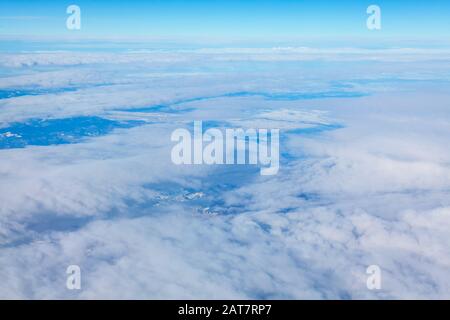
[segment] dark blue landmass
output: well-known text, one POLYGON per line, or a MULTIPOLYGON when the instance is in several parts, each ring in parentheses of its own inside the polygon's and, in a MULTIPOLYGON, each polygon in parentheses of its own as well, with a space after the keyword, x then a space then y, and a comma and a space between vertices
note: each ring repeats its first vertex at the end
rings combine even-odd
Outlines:
POLYGON ((89 137, 94 137, 108 134, 113 130, 119 128, 131 128, 145 123, 141 121, 117 121, 94 116, 81 116, 79 117, 56 119, 35 119, 22 123, 15 123, 5 128, 0 128, 0 149, 23 148, 30 145, 39 146, 57 145, 64 144, 77 143, 89 137))
POLYGON ((25 96, 34 96, 48 94, 52 94, 66 92, 76 91, 77 89, 78 88, 67 87, 66 88, 62 88, 40 89, 0 89, 0 99, 6 99, 25 96))

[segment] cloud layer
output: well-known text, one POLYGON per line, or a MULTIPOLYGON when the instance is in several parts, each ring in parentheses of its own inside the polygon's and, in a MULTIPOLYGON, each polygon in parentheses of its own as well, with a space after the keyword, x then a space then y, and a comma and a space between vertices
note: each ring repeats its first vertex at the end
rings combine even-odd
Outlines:
POLYGON ((0 91, 9 93, 0 98, 0 139, 22 139, 25 149, 1 142, 0 185, 0 298, 162 298, 236 298, 317 299, 449 298, 450 232, 450 152, 447 145, 450 134, 448 56, 439 52, 408 49, 379 52, 363 52, 352 49, 330 52, 301 48, 272 49, 241 49, 199 50, 195 52, 120 53, 114 54, 57 52, 2 55, 2 67, 8 76, 0 78, 0 91), (177 128, 191 128, 195 119, 219 126, 281 128, 281 167, 278 176, 261 177, 257 168, 250 166, 176 166, 170 162, 170 133, 177 128), (80 119, 102 119, 81 133, 66 126, 52 129, 51 133, 72 135, 71 143, 59 144, 49 138, 38 146, 18 128, 36 130, 50 124, 80 119), (66 268, 74 263, 82 269, 82 291, 71 291, 66 288, 66 268), (382 269, 382 290, 368 291, 366 267, 376 264, 382 269), (140 125, 98 130, 102 123, 138 121, 140 125))

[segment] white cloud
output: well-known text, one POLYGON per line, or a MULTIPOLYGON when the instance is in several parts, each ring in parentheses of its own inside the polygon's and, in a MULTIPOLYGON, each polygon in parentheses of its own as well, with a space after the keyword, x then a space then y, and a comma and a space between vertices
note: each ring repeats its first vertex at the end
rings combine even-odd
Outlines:
MULTIPOLYGON (((0 100, 0 125, 12 134, 11 123, 36 118, 57 118, 77 116, 98 116, 112 119, 145 120, 148 124, 130 129, 118 129, 109 134, 74 144, 0 150, 0 298, 336 298, 445 298, 450 296, 449 264, 450 172, 448 66, 442 62, 418 62, 414 64, 363 64, 342 72, 342 63, 330 63, 325 71, 298 66, 293 71, 273 62, 261 65, 257 71, 240 61, 224 65, 219 60, 230 55, 262 55, 264 59, 273 54, 318 54, 308 49, 278 48, 260 52, 255 50, 158 54, 95 54, 47 53, 4 56, 9 65, 66 65, 92 63, 96 65, 18 72, 0 80, 3 90, 19 87, 53 89, 67 86, 82 87, 76 91, 18 97, 0 100), (170 134, 174 128, 191 125, 193 120, 215 121, 236 126, 276 126, 282 129, 282 160, 280 173, 272 177, 261 177, 249 167, 174 166, 170 161, 170 134), (83 290, 74 292, 65 289, 66 266, 80 264, 83 290), (381 292, 366 289, 366 267, 373 264, 379 265, 383 276, 381 292), (306 133, 292 129, 318 128, 336 124, 341 129, 306 133), (135 112, 130 109, 163 104, 166 109, 135 112), (365 93, 356 97, 319 94, 333 92, 365 93), (296 93, 293 99, 273 99, 273 94, 296 93), (320 93, 313 99, 301 97, 301 93, 320 93), (102 65, 106 58, 114 61, 115 67, 102 65), (213 55, 212 61, 199 62, 204 55, 213 55)), ((394 50, 381 55, 401 57, 406 53, 421 56, 421 52, 410 50, 394 50)), ((368 55, 373 53, 343 50, 342 54, 368 55)))
POLYGON ((135 63, 144 64, 148 66, 159 64, 188 63, 196 63, 208 61, 216 62, 229 61, 343 61, 374 61, 397 62, 411 62, 435 60, 448 62, 450 58, 450 51, 446 49, 429 49, 407 48, 380 49, 338 48, 322 49, 303 47, 292 47, 280 48, 220 48, 216 49, 210 48, 186 50, 182 49, 176 49, 169 51, 133 51, 122 53, 115 53, 71 52, 66 51, 52 52, 32 52, 16 54, 2 53, 0 65, 6 67, 53 66, 81 65, 90 64, 114 64, 135 63))

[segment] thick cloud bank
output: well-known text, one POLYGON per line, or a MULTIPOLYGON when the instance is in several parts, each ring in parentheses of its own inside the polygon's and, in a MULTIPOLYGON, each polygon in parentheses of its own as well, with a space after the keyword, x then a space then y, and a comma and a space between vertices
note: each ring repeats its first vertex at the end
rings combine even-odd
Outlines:
POLYGON ((430 298, 450 298, 450 85, 450 54, 442 51, 406 49, 384 50, 276 48, 272 49, 210 49, 172 52, 100 53, 40 52, 2 55, 0 91, 0 298, 89 298, 223 298, 337 299, 430 298), (237 165, 216 166, 200 165, 177 166, 171 163, 171 132, 178 128, 192 129, 194 120, 202 120, 207 127, 280 129, 280 172, 274 176, 262 177, 255 166, 237 165), (82 290, 66 289, 66 267, 77 264, 81 268, 82 290), (381 269, 381 290, 368 290, 366 268, 375 264, 381 269))

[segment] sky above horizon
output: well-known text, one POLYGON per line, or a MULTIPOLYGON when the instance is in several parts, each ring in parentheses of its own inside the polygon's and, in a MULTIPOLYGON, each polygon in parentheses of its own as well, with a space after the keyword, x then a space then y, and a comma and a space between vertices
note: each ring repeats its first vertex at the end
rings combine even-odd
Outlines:
POLYGON ((11 39, 29 38, 42 39, 72 38, 127 39, 173 37, 181 39, 241 39, 245 38, 271 40, 304 38, 309 39, 359 39, 363 41, 391 38, 404 40, 423 39, 438 42, 449 42, 450 21, 448 17, 450 6, 449 1, 348 1, 277 1, 273 0, 245 1, 205 1, 201 0, 185 1, 175 0, 153 1, 131 1, 124 4, 120 1, 79 1, 54 3, 54 1, 20 1, 0 1, 0 37, 11 39), (367 15, 366 10, 371 3, 381 6, 382 22, 382 29, 378 31, 369 31, 366 26, 367 15), (77 4, 81 9, 82 29, 77 31, 66 30, 67 7, 72 4, 77 4))

